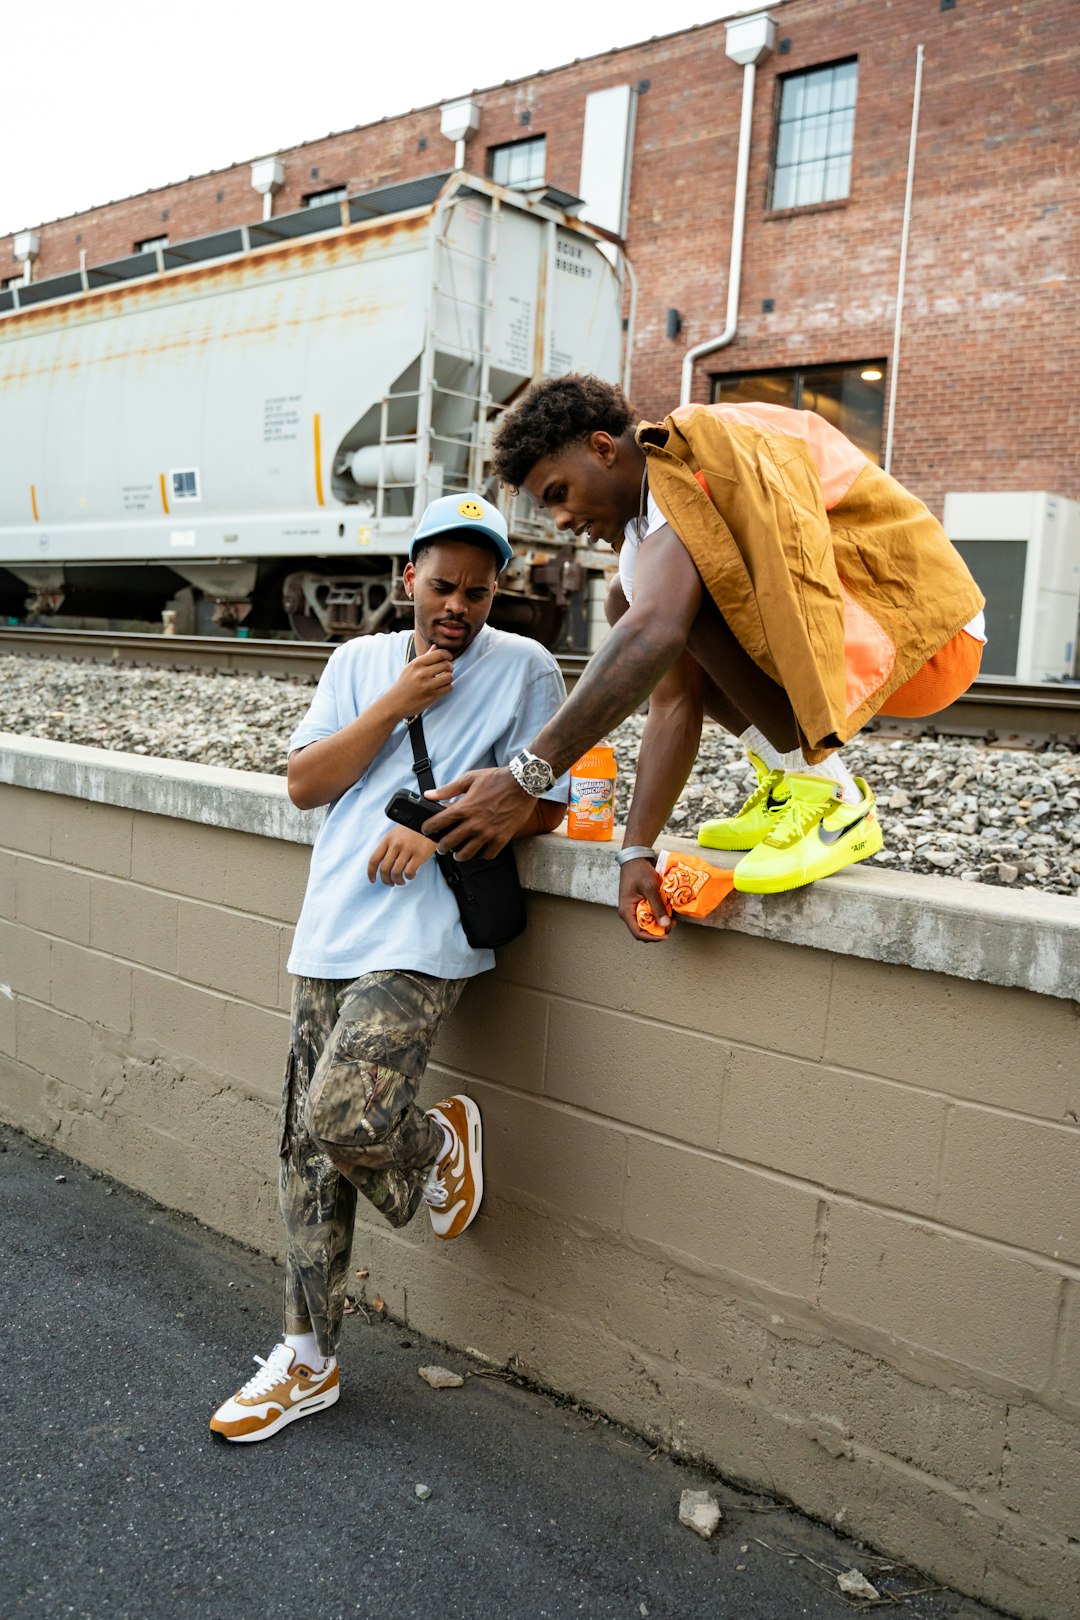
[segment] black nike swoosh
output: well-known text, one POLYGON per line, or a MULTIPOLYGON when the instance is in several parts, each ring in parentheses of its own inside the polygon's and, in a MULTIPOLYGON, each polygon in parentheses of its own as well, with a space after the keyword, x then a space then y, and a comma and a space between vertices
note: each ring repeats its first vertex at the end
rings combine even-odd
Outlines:
POLYGON ((832 845, 856 827, 872 813, 869 808, 857 818, 845 826, 834 830, 826 829, 822 823, 818 829, 821 841, 827 845, 832 845))

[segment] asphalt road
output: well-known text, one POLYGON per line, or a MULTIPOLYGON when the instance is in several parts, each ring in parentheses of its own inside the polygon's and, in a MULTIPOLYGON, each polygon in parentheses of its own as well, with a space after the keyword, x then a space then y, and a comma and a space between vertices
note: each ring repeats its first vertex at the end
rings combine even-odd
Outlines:
MULTIPOLYGON (((342 1398, 336 1406, 254 1446, 212 1441, 206 1425, 212 1408, 254 1370, 250 1356, 269 1352, 279 1318, 280 1272, 273 1264, 0 1128, 0 1280, 4 1372, 0 1384, 0 1611, 4 1620, 71 1616, 97 1620, 327 1620, 356 1615, 408 1620, 608 1620, 802 1620, 850 1620, 853 1611, 829 1572, 856 1566, 872 1576, 881 1562, 820 1526, 657 1455, 631 1435, 513 1383, 472 1376, 460 1390, 432 1392, 416 1374, 431 1359, 465 1372, 473 1364, 387 1322, 346 1321, 342 1398), (708 1544, 677 1523, 678 1496, 685 1487, 713 1489, 725 1511, 725 1524, 708 1544), (431 1487, 430 1500, 416 1499, 417 1482, 431 1487)), ((901 1616, 988 1620, 990 1610, 940 1591, 886 1611, 901 1616)), ((881 1577, 901 1590, 922 1583, 893 1571, 881 1577)))

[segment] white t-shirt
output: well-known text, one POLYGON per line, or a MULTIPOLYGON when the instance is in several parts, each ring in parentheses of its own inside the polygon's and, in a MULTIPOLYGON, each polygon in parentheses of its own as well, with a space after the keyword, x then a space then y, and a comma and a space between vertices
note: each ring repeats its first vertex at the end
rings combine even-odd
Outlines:
POLYGON ((650 491, 644 517, 632 519, 624 528, 624 540, 619 552, 619 576, 624 595, 629 605, 632 601, 633 578, 638 551, 643 540, 651 533, 665 525, 667 521, 650 491))
MULTIPOLYGON (((418 791, 407 725, 399 722, 360 780, 328 807, 313 850, 306 893, 288 965, 290 974, 344 980, 375 970, 410 969, 445 978, 471 977, 494 966, 494 952, 472 948, 465 938, 455 900, 434 857, 403 887, 368 882, 369 856, 393 824, 383 809, 398 788, 418 791)), ((506 764, 519 749, 529 744, 565 699, 565 687, 556 660, 535 641, 485 626, 453 665, 453 690, 423 713, 424 734, 436 784, 450 782, 469 769, 506 764)), ((337 648, 327 663, 308 711, 289 740, 289 752, 339 732, 392 686, 405 666, 411 635, 404 631, 358 638, 337 648)), ((565 804, 568 779, 564 776, 545 797, 565 804)))
MULTIPOLYGON (((633 579, 637 556, 642 541, 649 535, 664 525, 667 521, 650 492, 648 498, 644 519, 635 518, 624 527, 624 540, 619 552, 619 579, 628 605, 632 602, 633 579)), ((984 613, 980 611, 973 620, 963 627, 967 633, 982 642, 986 642, 984 613)))

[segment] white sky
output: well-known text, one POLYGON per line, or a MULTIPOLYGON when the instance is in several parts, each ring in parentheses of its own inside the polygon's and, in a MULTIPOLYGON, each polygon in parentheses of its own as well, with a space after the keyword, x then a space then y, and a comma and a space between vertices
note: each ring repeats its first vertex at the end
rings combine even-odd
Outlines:
POLYGON ((103 203, 509 79, 754 7, 748 0, 632 0, 596 7, 569 0, 283 0, 186 0, 168 5, 149 0, 52 0, 52 4, 12 8, 3 28, 4 87, 0 96, 0 235, 103 203))

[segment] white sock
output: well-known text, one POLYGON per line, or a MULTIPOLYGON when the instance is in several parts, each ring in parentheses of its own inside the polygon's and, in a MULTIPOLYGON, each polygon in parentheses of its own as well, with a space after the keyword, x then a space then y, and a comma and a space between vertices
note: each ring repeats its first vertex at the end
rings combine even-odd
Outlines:
POLYGON ((305 1334, 284 1334, 284 1342, 288 1348, 294 1352, 295 1363, 304 1365, 314 1370, 321 1369, 327 1360, 320 1351, 316 1337, 312 1331, 305 1334))
POLYGON ((751 726, 737 739, 748 752, 753 751, 770 770, 783 768, 781 755, 758 728, 751 726))
POLYGON ((845 804, 856 805, 862 802, 863 796, 843 761, 839 753, 834 753, 825 760, 812 766, 807 766, 802 760, 800 770, 793 770, 788 767, 792 774, 804 774, 825 777, 839 784, 842 789, 842 800, 845 804))

